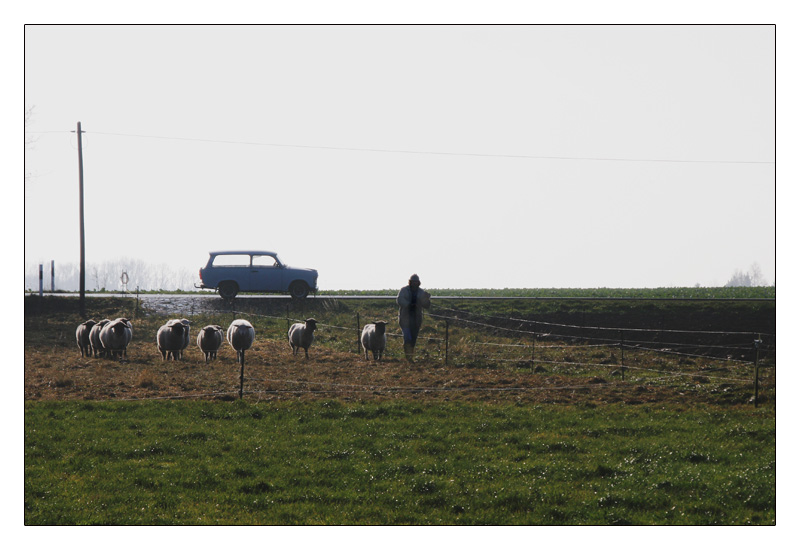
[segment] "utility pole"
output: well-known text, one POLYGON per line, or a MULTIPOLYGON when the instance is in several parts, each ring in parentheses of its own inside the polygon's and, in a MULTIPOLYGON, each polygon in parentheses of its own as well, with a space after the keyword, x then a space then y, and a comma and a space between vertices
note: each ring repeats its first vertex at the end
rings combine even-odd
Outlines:
POLYGON ((80 229, 80 295, 79 302, 80 314, 83 318, 87 318, 85 303, 85 242, 84 219, 84 188, 82 148, 82 136, 81 123, 77 122, 77 136, 79 169, 79 207, 80 229))

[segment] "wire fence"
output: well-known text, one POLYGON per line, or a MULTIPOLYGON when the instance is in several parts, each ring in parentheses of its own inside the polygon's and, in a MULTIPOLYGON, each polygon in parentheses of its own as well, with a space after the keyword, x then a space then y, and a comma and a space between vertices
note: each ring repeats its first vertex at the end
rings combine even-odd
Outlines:
MULTIPOLYGON (((480 393, 484 394, 583 391, 598 387, 597 377, 603 376, 604 387, 625 390, 635 385, 663 386, 689 380, 720 385, 752 386, 757 406, 759 385, 763 386, 766 376, 775 384, 775 334, 736 331, 582 325, 523 318, 480 314, 438 306, 429 312, 418 341, 420 368, 452 367, 499 369, 513 372, 557 374, 570 377, 574 384, 552 383, 545 380, 534 383, 528 378, 524 384, 511 383, 487 385, 398 385, 379 380, 337 382, 333 380, 277 377, 246 377, 247 386, 240 393, 258 398, 280 395, 310 395, 379 394, 383 395, 480 393), (728 343, 717 343, 717 337, 724 337, 728 343)), ((353 359, 364 360, 359 337, 364 324, 360 312, 316 312, 312 313, 317 321, 316 346, 357 354, 353 359)), ((191 318, 213 319, 223 326, 235 318, 245 318, 259 325, 258 339, 283 340, 291 324, 305 321, 304 317, 292 316, 288 305, 285 315, 233 308, 219 309, 211 313, 190 311, 182 314, 191 318)), ((402 339, 402 332, 387 329, 388 346, 384 356, 389 362, 370 362, 370 370, 396 369, 405 356, 396 340, 402 339)), ((238 392, 230 390, 152 397, 158 399, 228 398, 238 392)), ((397 313, 388 307, 383 319, 390 319, 397 313)), ((382 316, 373 313, 363 319, 369 323, 382 316)))

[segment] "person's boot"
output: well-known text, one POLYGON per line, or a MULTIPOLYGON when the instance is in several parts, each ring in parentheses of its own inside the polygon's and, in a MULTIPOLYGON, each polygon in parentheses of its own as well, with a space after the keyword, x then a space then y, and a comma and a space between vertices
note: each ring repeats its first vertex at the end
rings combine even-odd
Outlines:
POLYGON ((411 363, 415 362, 414 361, 414 348, 413 344, 408 343, 404 343, 404 349, 406 360, 411 363))

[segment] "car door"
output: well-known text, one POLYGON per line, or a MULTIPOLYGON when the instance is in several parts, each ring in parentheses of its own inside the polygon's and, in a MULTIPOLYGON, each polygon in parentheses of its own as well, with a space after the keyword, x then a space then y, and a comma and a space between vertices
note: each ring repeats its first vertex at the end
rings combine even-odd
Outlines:
POLYGON ((282 270, 275 257, 268 255, 253 255, 250 270, 250 286, 253 291, 269 292, 276 291, 283 291, 283 275, 282 270))

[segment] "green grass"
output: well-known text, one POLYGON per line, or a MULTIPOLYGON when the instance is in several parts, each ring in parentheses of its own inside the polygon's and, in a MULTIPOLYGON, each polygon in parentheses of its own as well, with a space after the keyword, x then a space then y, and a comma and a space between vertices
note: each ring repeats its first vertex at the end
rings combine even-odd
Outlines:
POLYGON ((618 524, 711 525, 774 524, 776 483, 775 417, 773 408, 609 406, 521 406, 514 404, 423 403, 400 401, 358 403, 334 401, 272 403, 155 401, 147 402, 26 402, 25 407, 25 524, 59 524, 493 524, 614 525, 618 524))

